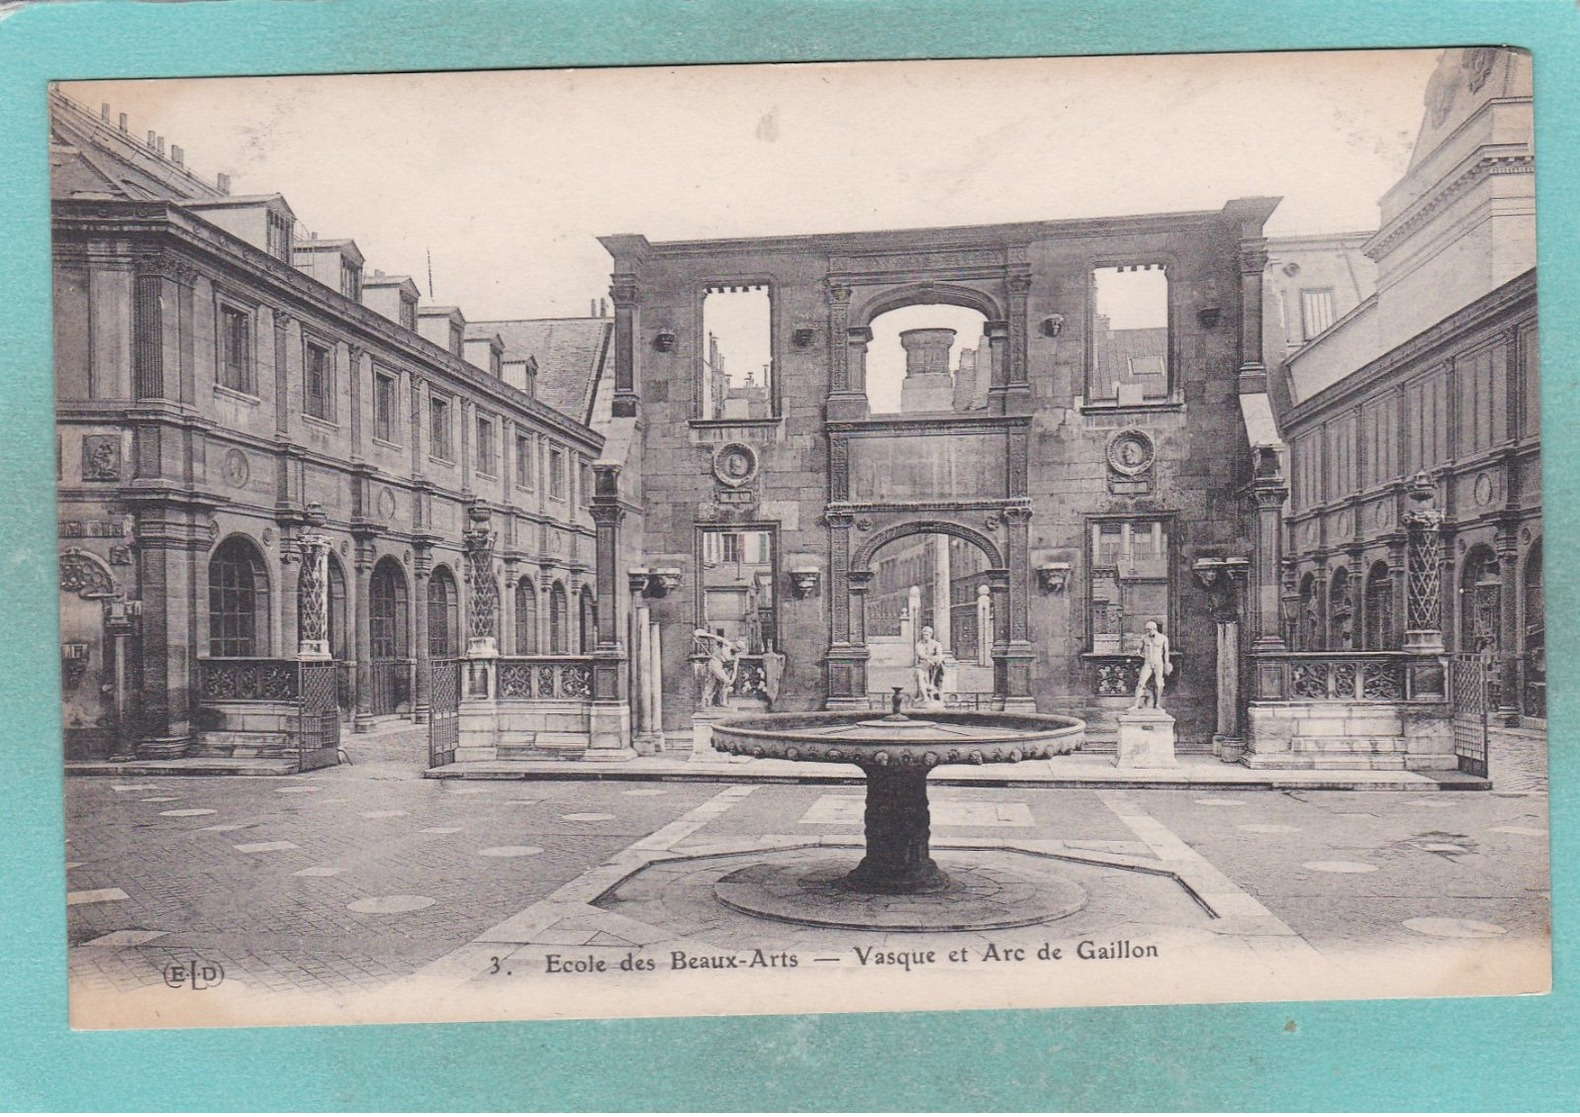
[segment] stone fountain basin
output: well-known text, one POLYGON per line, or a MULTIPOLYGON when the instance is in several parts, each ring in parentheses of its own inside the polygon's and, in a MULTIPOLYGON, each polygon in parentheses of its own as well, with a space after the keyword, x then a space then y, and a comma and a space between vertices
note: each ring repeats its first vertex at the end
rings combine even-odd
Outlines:
POLYGON ((736 755, 804 762, 853 763, 867 769, 897 767, 931 768, 943 764, 1012 763, 1070 753, 1083 742, 1086 725, 1081 719, 1057 715, 915 710, 902 719, 848 712, 767 714, 720 721, 712 727, 714 749, 736 755))

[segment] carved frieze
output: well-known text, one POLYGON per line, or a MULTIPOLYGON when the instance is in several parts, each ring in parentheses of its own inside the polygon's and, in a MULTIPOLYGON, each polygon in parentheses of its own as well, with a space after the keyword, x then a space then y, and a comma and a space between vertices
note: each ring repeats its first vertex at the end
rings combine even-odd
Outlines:
POLYGON ((82 480, 87 481, 121 481, 122 453, 122 440, 119 434, 83 435, 82 442, 82 480))

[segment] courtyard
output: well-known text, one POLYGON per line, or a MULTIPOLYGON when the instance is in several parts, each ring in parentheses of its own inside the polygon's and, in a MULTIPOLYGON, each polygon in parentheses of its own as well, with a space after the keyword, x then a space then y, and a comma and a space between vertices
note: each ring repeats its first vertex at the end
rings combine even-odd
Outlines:
POLYGON ((1031 925, 918 934, 812 926, 747 916, 721 900, 720 879, 745 869, 853 862, 862 843, 862 788, 852 784, 760 783, 715 766, 701 779, 425 779, 394 738, 386 751, 300 777, 67 777, 69 960, 77 1027, 131 1022, 206 1023, 781 1011, 1135 1001, 1420 994, 1422 979, 1443 980, 1442 992, 1473 991, 1462 951, 1496 950, 1468 969, 1540 965, 1544 982, 1548 929, 1547 796, 1540 791, 1234 789, 937 785, 931 794, 933 851, 945 868, 986 873, 1007 896, 1014 880, 1035 900, 1074 896, 1073 910, 1031 925))

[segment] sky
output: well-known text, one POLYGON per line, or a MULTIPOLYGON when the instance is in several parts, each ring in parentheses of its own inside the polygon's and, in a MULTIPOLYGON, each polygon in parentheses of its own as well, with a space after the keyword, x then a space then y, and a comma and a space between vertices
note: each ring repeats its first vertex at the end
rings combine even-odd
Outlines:
POLYGON ((654 241, 995 223, 1219 208, 1230 198, 1274 194, 1284 199, 1267 227, 1270 233, 1316 233, 1377 227, 1377 201, 1407 167, 1437 51, 1353 51, 1256 54, 192 79, 63 83, 63 91, 93 111, 127 112, 134 136, 153 130, 184 149, 187 165, 205 178, 229 172, 234 193, 282 193, 308 232, 357 240, 371 270, 414 276, 426 301, 459 306, 470 320, 586 315, 591 300, 607 295, 610 262, 596 236, 639 232, 654 241))

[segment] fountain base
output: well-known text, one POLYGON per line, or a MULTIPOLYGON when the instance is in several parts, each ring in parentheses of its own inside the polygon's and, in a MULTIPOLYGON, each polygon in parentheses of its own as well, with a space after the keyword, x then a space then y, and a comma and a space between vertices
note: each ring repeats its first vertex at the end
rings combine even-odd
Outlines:
POLYGON ((845 886, 851 862, 844 858, 807 859, 804 854, 788 854, 733 870, 713 883, 714 897, 726 907, 746 915, 787 923, 857 930, 901 932, 979 931, 1032 925, 1060 919, 1086 907, 1086 890, 1041 859, 999 851, 975 851, 949 856, 945 887, 929 894, 891 895, 853 892, 845 886))

